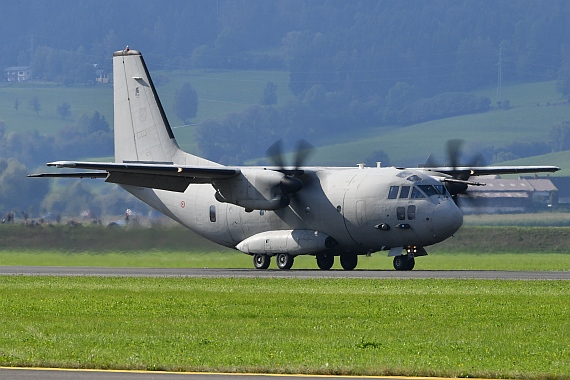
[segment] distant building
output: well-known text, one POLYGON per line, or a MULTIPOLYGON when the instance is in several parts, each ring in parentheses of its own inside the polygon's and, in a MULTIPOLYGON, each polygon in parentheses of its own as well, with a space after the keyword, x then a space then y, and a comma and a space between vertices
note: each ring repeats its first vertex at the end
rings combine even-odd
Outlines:
POLYGON ((104 70, 96 70, 96 82, 99 83, 105 84, 109 83, 109 77, 106 71, 104 70))
POLYGON ((503 179, 499 177, 489 178, 485 178, 479 177, 479 181, 485 183, 485 186, 470 186, 467 195, 459 195, 459 205, 464 213, 485 213, 489 214, 527 212, 550 208, 557 205, 558 201, 558 190, 551 180, 546 178, 535 178, 503 179))
POLYGON ((27 81, 31 79, 31 66, 12 66, 14 67, 9 67, 4 70, 4 74, 6 81, 11 82, 22 82, 27 81))

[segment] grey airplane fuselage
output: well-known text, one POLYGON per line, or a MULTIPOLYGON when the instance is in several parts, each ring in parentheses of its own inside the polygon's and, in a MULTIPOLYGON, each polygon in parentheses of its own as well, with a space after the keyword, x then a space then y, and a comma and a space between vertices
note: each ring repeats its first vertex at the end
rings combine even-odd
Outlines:
POLYGON ((252 236, 265 231, 292 230, 305 230, 318 231, 335 239, 338 244, 333 248, 336 254, 346 253, 363 254, 398 247, 425 246, 441 242, 457 231, 462 223, 462 214, 446 191, 429 195, 419 187, 444 189, 440 182, 418 171, 389 168, 307 168, 302 178, 305 187, 292 198, 289 206, 278 210, 259 210, 247 211, 242 207, 227 203, 219 203, 215 197, 216 190, 209 184, 191 184, 183 194, 154 189, 124 186, 126 190, 205 238, 227 247, 235 248, 238 243, 252 236), (392 189, 397 192, 394 196, 390 195, 392 189))

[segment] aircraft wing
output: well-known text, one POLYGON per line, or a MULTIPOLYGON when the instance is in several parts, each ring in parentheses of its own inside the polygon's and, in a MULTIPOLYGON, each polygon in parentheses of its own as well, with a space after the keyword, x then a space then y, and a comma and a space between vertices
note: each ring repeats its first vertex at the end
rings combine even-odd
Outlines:
POLYGON ((143 187, 154 188, 179 192, 184 192, 190 183, 210 183, 216 179, 232 177, 240 173, 240 169, 221 166, 193 166, 177 165, 169 163, 143 163, 139 162, 127 163, 109 163, 66 161, 50 162, 46 165, 61 168, 97 170, 93 173, 60 173, 34 174, 29 177, 45 177, 106 178, 106 182, 143 187))
POLYGON ((560 170, 560 168, 555 166, 494 166, 472 167, 452 167, 447 166, 443 167, 423 167, 418 169, 423 171, 440 173, 456 177, 465 175, 467 178, 470 176, 496 175, 515 174, 535 173, 544 172, 555 172, 560 170))

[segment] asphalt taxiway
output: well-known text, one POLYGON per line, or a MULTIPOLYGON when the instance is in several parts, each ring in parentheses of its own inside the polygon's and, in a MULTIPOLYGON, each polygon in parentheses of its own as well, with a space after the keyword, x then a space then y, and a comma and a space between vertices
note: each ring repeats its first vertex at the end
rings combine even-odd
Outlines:
POLYGON ((420 270, 406 271, 384 270, 356 270, 352 271, 336 270, 323 271, 319 270, 287 270, 223 269, 169 268, 131 268, 40 266, 0 266, 0 275, 49 276, 90 276, 113 277, 168 277, 211 278, 216 277, 227 278, 231 277, 240 278, 349 278, 384 279, 408 278, 415 279, 494 279, 517 280, 570 280, 570 272, 558 271, 528 271, 448 270, 444 271, 436 270, 420 270))
POLYGON ((444 378, 429 377, 377 376, 365 376, 361 377, 355 376, 300 375, 262 374, 234 374, 163 372, 141 371, 120 371, 86 370, 48 369, 12 368, 0 367, 0 379, 7 380, 110 380, 292 380, 296 378, 304 380, 322 380, 326 379, 343 380, 355 380, 359 379, 382 380, 444 380, 444 378))

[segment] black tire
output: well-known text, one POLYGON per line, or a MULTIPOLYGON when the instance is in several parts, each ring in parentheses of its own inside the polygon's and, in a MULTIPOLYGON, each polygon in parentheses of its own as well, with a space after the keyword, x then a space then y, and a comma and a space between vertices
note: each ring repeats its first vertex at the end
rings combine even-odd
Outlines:
POLYGON ((406 270, 411 270, 409 271, 413 270, 413 269, 415 265, 415 259, 414 257, 410 257, 409 259, 408 257, 408 265, 406 270))
POLYGON ((408 257, 408 255, 402 255, 398 256, 395 256, 393 260, 393 265, 396 270, 402 271, 406 270, 411 270, 414 268, 415 264, 415 259, 412 257, 408 257))
POLYGON ((294 262, 294 256, 292 256, 287 253, 281 253, 276 256, 276 262, 279 269, 283 270, 287 270, 291 268, 294 262))
POLYGON ((332 254, 322 253, 316 255, 316 259, 319 269, 324 270, 330 270, 334 264, 334 255, 332 254))
POLYGON ((266 269, 269 267, 271 259, 270 256, 263 254, 254 254, 253 259, 254 267, 257 269, 266 269))
POLYGON ((340 257, 340 262, 343 269, 349 271, 355 269, 357 265, 358 261, 358 256, 353 254, 342 254, 340 257))

